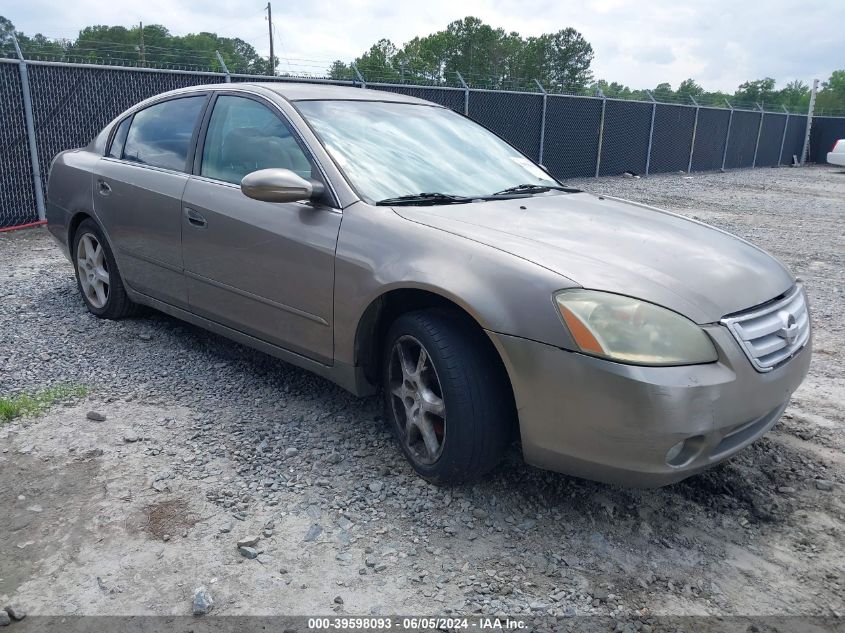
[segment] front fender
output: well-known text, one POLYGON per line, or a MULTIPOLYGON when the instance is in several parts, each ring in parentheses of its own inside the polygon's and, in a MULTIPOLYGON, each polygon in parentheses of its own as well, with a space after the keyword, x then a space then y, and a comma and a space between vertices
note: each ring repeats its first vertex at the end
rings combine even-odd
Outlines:
POLYGON ((345 209, 337 249, 335 295, 335 355, 337 362, 355 364, 355 341, 358 325, 370 305, 388 292, 398 289, 420 289, 439 295, 461 307, 487 330, 540 341, 572 350, 573 342, 553 305, 552 296, 559 289, 577 286, 568 278, 526 260, 478 242, 402 218, 388 207, 376 207, 360 202, 345 209))

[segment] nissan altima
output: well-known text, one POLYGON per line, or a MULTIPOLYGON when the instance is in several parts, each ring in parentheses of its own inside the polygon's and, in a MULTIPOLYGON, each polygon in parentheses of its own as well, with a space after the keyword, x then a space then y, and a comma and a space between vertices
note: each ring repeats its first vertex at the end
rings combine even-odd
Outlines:
POLYGON ((449 109, 408 96, 358 88, 290 83, 246 83, 190 87, 152 97, 118 116, 85 148, 61 152, 51 164, 48 190, 48 227, 73 264, 83 302, 95 316, 112 319, 130 316, 139 305, 149 306, 317 373, 360 396, 383 392, 386 416, 408 461, 424 479, 445 484, 476 478, 493 469, 516 436, 527 463, 583 477, 632 486, 658 486, 681 480, 733 455, 775 425, 807 371, 811 354, 810 318, 803 285, 775 258, 731 234, 665 211, 569 188, 492 132, 449 109))

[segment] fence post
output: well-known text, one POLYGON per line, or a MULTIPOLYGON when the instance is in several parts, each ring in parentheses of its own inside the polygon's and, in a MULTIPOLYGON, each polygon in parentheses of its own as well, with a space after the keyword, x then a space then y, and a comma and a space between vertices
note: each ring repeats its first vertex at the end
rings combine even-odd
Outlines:
POLYGON ((786 114, 786 119, 782 136, 778 161, 777 165, 780 166, 782 163, 782 156, 785 144, 785 140, 787 132, 789 122, 790 112, 786 107, 782 105, 782 108, 786 114))
POLYGON ((692 95, 688 95, 690 99, 696 107, 694 125, 692 133, 692 138, 689 157, 688 166, 687 172, 690 173, 691 171, 696 138, 697 134, 697 128, 699 117, 700 107, 698 103, 692 95))
POLYGON ((547 102, 548 96, 547 92, 538 80, 533 80, 542 93, 543 96, 542 101, 542 108, 541 121, 540 134, 538 158, 538 164, 543 165, 545 131, 546 121, 547 102))
POLYGON ((800 162, 802 168, 805 164, 806 157, 809 149, 809 142, 811 133, 812 123, 818 85, 818 79, 814 79, 810 99, 808 110, 804 142, 800 162))
POLYGON ((31 96, 27 65, 14 33, 11 34, 15 50, 19 59, 19 63, 26 130, 33 176, 33 182, 38 218, 41 222, 46 219, 45 202, 41 175, 40 164, 38 156, 31 96))
POLYGON ((228 69, 223 58, 219 52, 220 51, 215 51, 216 56, 219 63, 222 69, 225 74, 225 83, 231 83, 231 77, 228 69))
POLYGON ((606 106, 607 99, 601 89, 597 88, 598 95, 602 98, 601 114, 599 124, 599 132, 597 148, 595 176, 598 179, 600 170, 602 148, 606 106))
POLYGON ((464 115, 468 117, 469 103, 469 94, 470 96, 469 87, 464 80, 464 79, 459 71, 455 71, 458 79, 463 88, 464 92, 464 115))
POLYGON ((756 167, 756 162, 762 129, 763 122, 765 114, 762 104, 757 103, 758 108, 760 108, 761 115, 760 120, 758 124, 758 129, 755 147, 753 159, 752 164, 752 168, 756 167))
POLYGON ((357 67, 355 61, 351 62, 351 66, 355 73, 360 83, 362 88, 366 88, 366 82, 364 78, 357 67))
POLYGON ((652 109, 651 120, 647 153, 647 158, 646 162, 645 175, 649 175, 651 155, 653 140, 653 136, 657 103, 650 91, 646 91, 646 93, 652 101, 652 109))
POLYGON ((724 172, 726 164, 726 159, 728 148, 732 124, 732 120, 734 112, 734 108, 726 98, 725 101, 730 110, 729 119, 727 128, 726 132, 725 145, 723 152, 723 157, 721 169, 724 172))

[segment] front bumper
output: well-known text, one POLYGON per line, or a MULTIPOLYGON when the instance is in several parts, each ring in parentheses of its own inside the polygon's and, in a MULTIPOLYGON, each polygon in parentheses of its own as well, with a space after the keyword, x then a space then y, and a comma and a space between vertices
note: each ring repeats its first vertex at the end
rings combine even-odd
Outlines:
POLYGON ((717 363, 678 367, 637 367, 595 358, 526 339, 488 332, 504 361, 512 383, 518 412, 524 460, 535 466, 600 481, 635 487, 653 487, 674 483, 726 459, 761 436, 777 422, 809 368, 812 340, 787 362, 767 373, 756 372, 725 326, 705 326, 719 353, 717 363), (682 441, 681 452, 667 460, 667 453, 682 441))

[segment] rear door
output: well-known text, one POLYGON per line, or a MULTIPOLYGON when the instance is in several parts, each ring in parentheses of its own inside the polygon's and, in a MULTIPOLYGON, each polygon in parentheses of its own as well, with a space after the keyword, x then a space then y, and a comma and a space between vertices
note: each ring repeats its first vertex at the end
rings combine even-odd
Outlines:
POLYGON ((95 210, 106 231, 116 255, 123 279, 132 289, 180 307, 187 307, 187 290, 184 277, 181 241, 182 217, 181 200, 188 178, 195 139, 209 94, 191 94, 158 102, 134 113, 117 126, 107 154, 99 161, 95 176, 95 210))
POLYGON ((183 196, 183 255, 192 312, 328 365, 333 359, 333 314, 334 256, 342 216, 329 195, 324 202, 269 203, 247 198, 240 190, 240 180, 248 173, 263 168, 288 168, 304 178, 324 180, 316 162, 294 128, 272 104, 257 97, 226 93, 216 96, 197 150, 194 170, 183 196))

